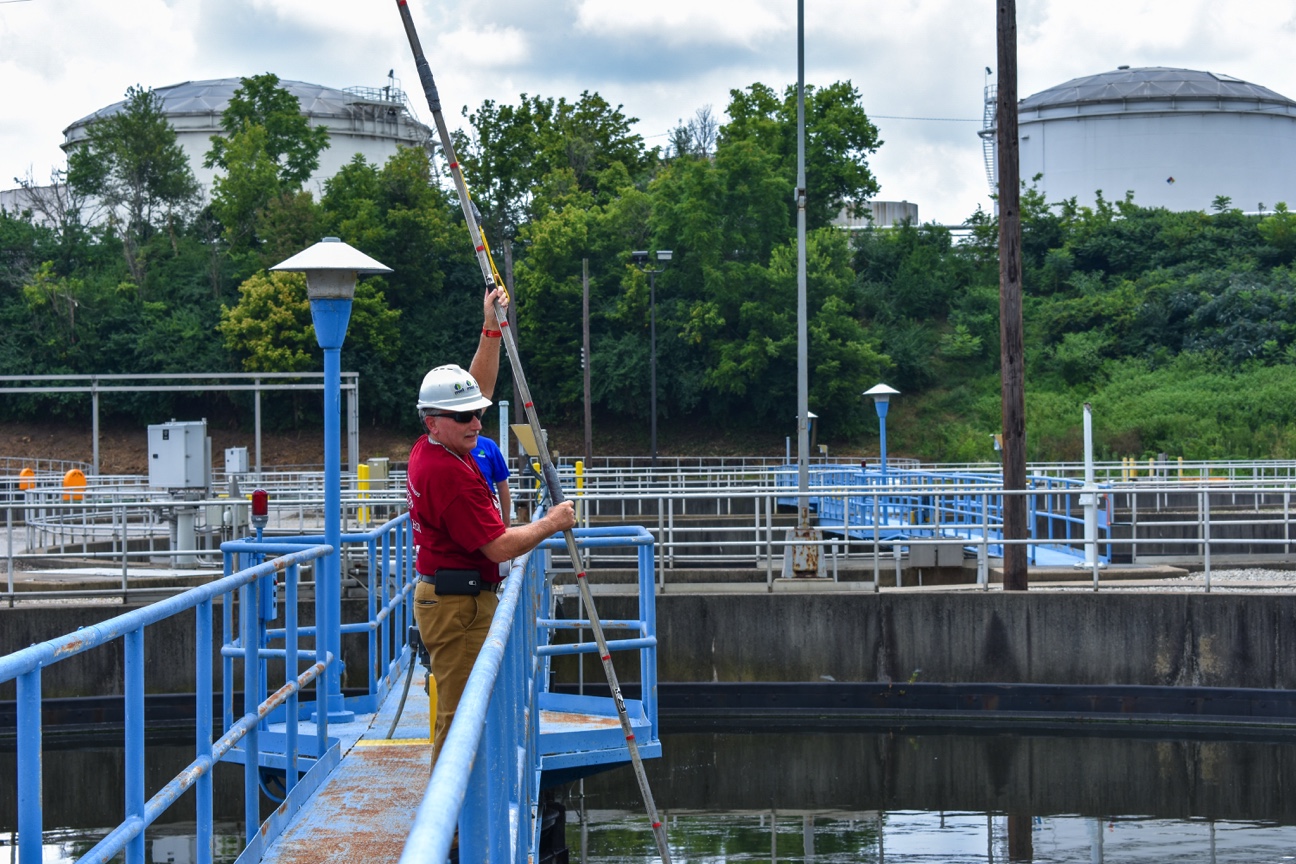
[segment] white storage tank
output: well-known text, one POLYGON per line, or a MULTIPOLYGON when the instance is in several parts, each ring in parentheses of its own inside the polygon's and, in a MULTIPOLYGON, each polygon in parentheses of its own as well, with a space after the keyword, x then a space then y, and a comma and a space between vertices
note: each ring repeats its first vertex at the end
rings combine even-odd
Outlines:
MULTIPOLYGON (((323 126, 329 130, 329 147, 319 154, 320 165, 306 186, 318 196, 325 180, 332 177, 358 153, 371 163, 380 166, 402 146, 427 147, 432 140, 431 130, 413 117, 404 93, 395 83, 385 87, 352 87, 344 90, 297 81, 281 80, 279 86, 298 98, 301 110, 313 127, 323 126)), ((209 190, 217 170, 202 167, 213 135, 224 134, 220 118, 242 81, 238 77, 188 82, 155 88, 153 92, 160 99, 165 116, 176 131, 179 144, 184 148, 195 176, 205 190, 209 190)), ((63 151, 68 151, 86 138, 86 127, 94 120, 120 112, 125 101, 114 103, 72 123, 64 131, 63 151)))
POLYGON ((1249 212, 1284 202, 1296 209, 1296 102, 1269 89, 1220 73, 1163 67, 1124 68, 1072 80, 1032 95, 1019 102, 1020 175, 1029 184, 1036 173, 1044 175, 1038 183, 1050 204, 1074 197, 1083 205, 1093 205, 1096 189, 1108 200, 1118 200, 1133 190, 1135 204, 1177 210, 1209 210, 1218 195, 1230 198, 1233 206, 1249 212))

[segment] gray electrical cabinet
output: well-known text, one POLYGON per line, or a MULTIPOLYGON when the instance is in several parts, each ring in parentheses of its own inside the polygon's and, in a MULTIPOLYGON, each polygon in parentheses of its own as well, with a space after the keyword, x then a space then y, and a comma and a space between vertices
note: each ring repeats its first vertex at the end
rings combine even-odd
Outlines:
POLYGON ((225 470, 226 474, 238 474, 247 473, 249 469, 248 451, 246 447, 233 447, 225 449, 225 470))
POLYGON ((172 421, 148 426, 149 464, 149 485, 156 488, 168 489, 207 490, 211 483, 211 442, 207 435, 207 421, 172 421))

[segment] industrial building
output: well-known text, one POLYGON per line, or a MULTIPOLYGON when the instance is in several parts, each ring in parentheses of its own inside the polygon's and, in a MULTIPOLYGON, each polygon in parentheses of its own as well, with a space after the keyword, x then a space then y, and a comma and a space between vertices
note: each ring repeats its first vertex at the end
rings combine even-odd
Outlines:
MULTIPOLYGON (((1039 173, 1038 187, 1051 204, 1074 197, 1081 205, 1092 205, 1099 190, 1107 200, 1119 199, 1133 191, 1135 204, 1179 210, 1209 210, 1219 195, 1229 198, 1232 206, 1248 212, 1270 209, 1280 201, 1296 208, 1296 102, 1262 86, 1220 73, 1175 68, 1122 66, 1111 71, 1071 80, 1027 97, 1018 103, 1020 176, 1028 183, 1039 173)), ((980 133, 987 146, 987 172, 992 192, 997 189, 993 158, 993 87, 987 89, 986 128, 980 133)))
MULTIPOLYGON (((393 78, 389 86, 337 89, 304 82, 281 80, 279 86, 298 98, 302 112, 313 126, 328 128, 330 146, 320 154, 320 163, 306 187, 318 195, 324 183, 357 154, 380 166, 402 146, 431 147, 432 131, 415 117, 404 94, 393 78)), ((210 137, 222 133, 221 116, 241 82, 239 77, 181 83, 153 89, 188 158, 193 172, 204 189, 209 190, 217 170, 203 167, 204 157, 211 146, 210 137)), ((64 131, 63 151, 69 151, 86 138, 87 127, 94 121, 121 111, 126 103, 122 100, 71 123, 64 131)))

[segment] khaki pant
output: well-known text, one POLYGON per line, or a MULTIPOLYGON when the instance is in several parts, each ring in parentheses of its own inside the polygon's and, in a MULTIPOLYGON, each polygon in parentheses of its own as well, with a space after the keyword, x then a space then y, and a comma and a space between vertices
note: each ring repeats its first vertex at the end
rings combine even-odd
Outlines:
POLYGON ((436 724, 432 755, 433 765, 441 749, 473 665, 484 642, 498 604, 498 596, 486 591, 476 596, 460 595, 437 595, 433 585, 420 581, 415 590, 414 612, 422 640, 431 657, 431 671, 436 681, 437 703, 436 724))

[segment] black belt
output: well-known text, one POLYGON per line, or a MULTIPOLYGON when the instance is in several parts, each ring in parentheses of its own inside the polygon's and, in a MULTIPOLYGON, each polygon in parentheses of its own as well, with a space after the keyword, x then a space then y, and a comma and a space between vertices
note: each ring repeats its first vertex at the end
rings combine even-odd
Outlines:
MULTIPOLYGON (((498 594, 502 587, 503 581, 489 582, 483 580, 481 584, 481 590, 487 592, 498 594)), ((419 573, 417 577, 419 581, 435 586, 435 577, 429 576, 419 573)))

